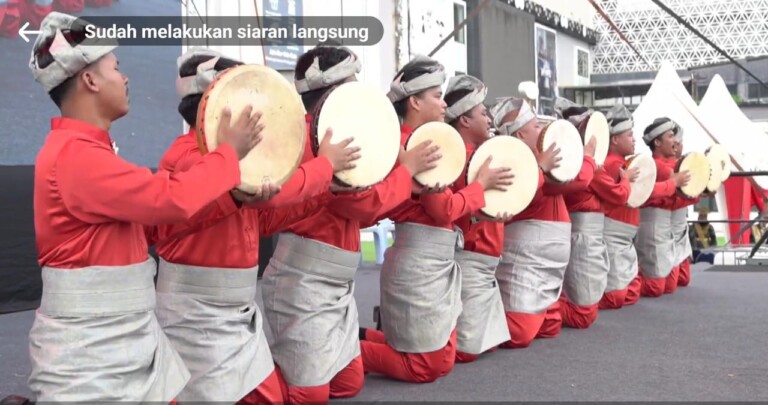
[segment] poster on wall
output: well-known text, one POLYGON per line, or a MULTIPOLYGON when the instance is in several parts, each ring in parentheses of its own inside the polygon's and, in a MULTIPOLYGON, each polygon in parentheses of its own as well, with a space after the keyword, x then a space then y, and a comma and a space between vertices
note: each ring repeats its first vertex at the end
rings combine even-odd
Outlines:
POLYGON ((554 105, 554 101, 558 95, 557 84, 556 41, 556 31, 551 29, 537 24, 535 27, 535 51, 537 56, 536 61, 536 80, 539 91, 539 96, 537 104, 537 114, 548 116, 555 116, 554 105))
MULTIPOLYGON (((300 20, 303 13, 303 0, 262 0, 262 8, 264 17, 296 17, 286 19, 280 22, 286 23, 284 27, 276 20, 272 20, 273 28, 286 28, 290 29, 289 25, 300 24, 300 20)), ((279 46, 277 45, 265 47, 265 64, 270 67, 276 70, 293 70, 298 59, 304 52, 304 46, 296 43, 288 43, 285 45, 279 46)), ((278 43, 281 41, 275 38, 272 43, 278 43)))

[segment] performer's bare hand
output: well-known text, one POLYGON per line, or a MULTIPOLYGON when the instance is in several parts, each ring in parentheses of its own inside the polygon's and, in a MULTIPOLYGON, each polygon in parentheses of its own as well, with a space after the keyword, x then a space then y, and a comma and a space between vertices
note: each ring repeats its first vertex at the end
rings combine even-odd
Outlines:
POLYGON ((490 155, 479 169, 476 181, 482 185, 484 191, 493 189, 501 191, 506 191, 506 187, 513 184, 512 179, 514 178, 514 174, 510 173, 511 169, 506 167, 494 168, 492 170, 489 166, 491 162, 492 158, 490 155))
POLYGON ((505 223, 511 221, 514 216, 513 215, 506 212, 504 212, 499 214, 495 217, 491 218, 491 221, 496 222, 505 223))
POLYGON ((237 189, 231 190, 231 194, 234 199, 244 204, 252 204, 258 202, 267 201, 271 199, 280 192, 281 187, 270 183, 265 183, 253 194, 249 194, 237 189))
POLYGON ((585 146, 584 149, 584 154, 594 158, 596 152, 597 140, 595 136, 592 136, 585 146))
POLYGON ((234 148, 237 153, 240 160, 246 157, 249 152, 263 139, 264 124, 260 123, 262 113, 257 111, 254 114, 252 106, 247 106, 243 111, 234 124, 232 124, 231 109, 228 107, 223 110, 218 130, 218 138, 219 144, 228 144, 234 148))
POLYGON ((333 167, 334 173, 355 168, 356 166, 353 162, 357 160, 361 157, 360 151, 361 147, 351 147, 347 146, 355 139, 352 137, 348 138, 337 144, 332 144, 331 139, 333 135, 332 129, 328 128, 322 141, 318 149, 318 156, 324 156, 330 161, 333 167))
POLYGON ((407 151, 401 146, 399 154, 399 161, 409 172, 412 176, 437 167, 437 161, 441 159, 442 156, 439 152, 439 145, 430 146, 432 142, 430 139, 422 142, 415 147, 407 151))
POLYGON ((630 169, 626 169, 628 170, 620 169, 620 177, 629 179, 630 182, 635 182, 639 176, 639 168, 634 168, 630 169))
POLYGON ((537 161, 540 167, 544 173, 548 173, 555 169, 559 167, 559 162, 563 159, 559 156, 560 152, 560 148, 556 147, 556 143, 552 143, 547 150, 541 153, 537 153, 537 161))
POLYGON ((432 186, 424 186, 420 184, 414 180, 412 180, 412 194, 421 194, 440 193, 444 192, 448 187, 448 185, 444 185, 436 184, 432 186))
POLYGON ((673 173, 671 177, 674 181, 676 185, 678 188, 686 186, 690 180, 691 177, 689 171, 686 170, 681 172, 673 173))

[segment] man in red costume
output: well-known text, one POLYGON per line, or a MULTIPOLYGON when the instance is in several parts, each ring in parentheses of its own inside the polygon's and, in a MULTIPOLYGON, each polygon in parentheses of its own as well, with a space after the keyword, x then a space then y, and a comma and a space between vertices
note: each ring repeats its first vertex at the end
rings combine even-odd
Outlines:
POLYGON ((129 107, 127 80, 119 71, 113 43, 101 40, 84 43, 85 31, 71 31, 76 17, 54 12, 46 17, 33 47, 30 64, 33 74, 61 111, 61 117, 52 119, 52 128, 37 158, 35 169, 34 204, 36 239, 43 280, 43 295, 29 337, 32 368, 28 383, 38 402, 69 401, 89 403, 112 401, 171 402, 189 380, 189 372, 161 329, 155 316, 154 261, 148 254, 146 227, 187 221, 200 210, 240 184, 239 162, 259 140, 259 113, 251 115, 251 107, 230 127, 230 111, 224 112, 219 135, 220 146, 183 173, 153 172, 127 162, 116 155, 109 131, 113 122, 127 114, 129 107))
MULTIPOLYGON (((361 390, 364 382, 363 362, 360 353, 358 312, 354 296, 354 278, 360 259, 360 229, 410 197, 412 189, 412 176, 433 167, 439 156, 437 147, 423 144, 406 153, 402 151, 399 158, 401 164, 380 183, 366 190, 357 192, 341 192, 318 212, 299 222, 291 225, 280 236, 271 262, 263 274, 262 287, 265 316, 273 334, 272 355, 288 383, 288 399, 290 403, 326 403, 329 398, 353 397, 361 390)), ((295 71, 295 84, 308 112, 313 112, 320 99, 332 86, 356 79, 355 75, 360 72, 361 64, 354 53, 345 47, 319 46, 300 56, 295 71)), ((307 137, 305 160, 313 159, 310 144, 311 132, 307 137)))
POLYGON ((640 210, 640 223, 636 244, 642 282, 641 295, 649 297, 658 297, 666 293, 672 293, 677 289, 679 268, 676 259, 675 246, 672 236, 672 216, 677 188, 685 185, 690 177, 687 172, 675 173, 676 157, 676 135, 679 131, 679 126, 669 118, 657 118, 644 131, 643 140, 651 148, 657 168, 657 181, 652 195, 640 210))
MULTIPOLYGON (((359 148, 348 148, 349 139, 335 145, 330 143, 331 136, 327 136, 320 148, 318 157, 302 165, 274 198, 268 186, 262 203, 243 205, 232 214, 189 236, 161 241, 156 248, 160 260, 157 286, 158 298, 157 317, 170 340, 192 373, 190 381, 178 397, 178 401, 223 401, 249 404, 283 402, 284 398, 284 383, 274 364, 263 328, 263 319, 256 302, 258 267, 259 237, 272 234, 311 214, 329 199, 330 194, 318 195, 328 189, 334 171, 350 168, 359 148), (298 204, 306 198, 312 198, 305 203, 298 204)), ((184 171, 202 159, 197 142, 196 127, 198 108, 203 93, 217 74, 224 70, 242 64, 206 49, 192 49, 178 59, 179 75, 177 86, 181 98, 179 112, 190 127, 189 133, 178 137, 162 159, 158 168, 172 172, 184 171)), ((240 192, 233 191, 233 196, 242 202, 252 200, 240 192)))
MULTIPOLYGON (((503 240, 503 222, 512 218, 507 216, 497 219, 489 218, 476 211, 460 218, 455 222, 461 229, 465 248, 456 252, 456 261, 461 271, 461 300, 463 309, 456 326, 457 338, 456 361, 464 363, 474 361, 484 352, 495 350, 499 344, 510 340, 500 292, 495 277, 495 271, 500 259, 503 240)), ((458 192, 466 187, 466 172, 470 158, 476 149, 488 139, 491 122, 483 103, 487 94, 487 88, 481 80, 469 75, 453 76, 449 81, 444 99, 447 106, 445 115, 447 120, 461 135, 467 149, 467 165, 457 181, 451 186, 452 192, 458 192)))
POLYGON ((628 206, 632 183, 640 174, 638 170, 626 170, 627 157, 634 154, 635 142, 633 131, 634 124, 631 113, 624 105, 617 104, 606 115, 609 125, 610 141, 608 154, 603 165, 598 171, 590 187, 602 202, 602 208, 605 216, 603 233, 609 261, 609 266, 605 291, 599 302, 599 309, 617 309, 627 305, 633 305, 639 300, 641 282, 638 272, 637 255, 634 242, 639 224, 640 213, 638 208, 633 208, 628 206))
MULTIPOLYGON (((502 257, 496 273, 502 295, 511 340, 502 345, 506 348, 523 348, 529 346, 534 338, 552 338, 559 335, 562 324, 559 300, 563 284, 565 270, 569 260, 571 243, 571 225, 563 194, 586 189, 592 179, 597 166, 593 158, 596 143, 592 138, 585 147, 581 171, 573 181, 565 185, 557 184, 547 176, 529 206, 505 225, 504 243, 502 257)), ((557 161, 550 156, 559 152, 554 145, 543 153, 538 152, 538 143, 541 132, 538 120, 526 101, 515 98, 507 98, 499 101, 492 109, 493 122, 499 134, 516 136, 528 145, 539 158, 543 176, 551 171, 557 161)))
MULTIPOLYGON (((678 279, 678 286, 684 287, 689 285, 691 278, 691 259, 693 253, 689 235, 688 214, 688 207, 699 203, 700 197, 692 199, 678 195, 676 195, 672 204, 672 224, 675 247, 675 259, 673 263, 676 263, 679 270, 678 279)), ((675 138, 676 144, 675 150, 677 155, 675 157, 677 161, 682 158, 683 144, 683 128, 679 127, 675 138)), ((704 193, 705 196, 713 196, 715 193, 704 193)))
MULTIPOLYGON (((512 184, 508 168, 490 169, 487 161, 480 170, 476 181, 455 194, 449 189, 428 190, 406 201, 387 215, 395 224, 396 240, 386 253, 380 276, 380 313, 382 330, 362 330, 362 352, 365 371, 382 374, 397 380, 416 383, 428 383, 448 374, 453 368, 456 356, 457 320, 462 311, 459 267, 454 258, 456 246, 462 247, 460 233, 454 232, 454 221, 485 206, 484 191, 512 184)), ((446 81, 443 66, 436 61, 422 55, 418 55, 397 73, 388 94, 401 120, 401 144, 405 145, 413 130, 425 123, 444 120, 446 104, 442 99, 441 85, 446 81)))
MULTIPOLYGON (((565 326, 576 328, 588 328, 598 318, 598 304, 606 289, 610 264, 608 251, 604 236, 604 199, 623 200, 620 204, 625 204, 629 193, 629 179, 609 176, 602 167, 596 171, 593 179, 587 188, 563 195, 572 222, 570 259, 564 275, 563 292, 560 298, 562 319, 565 326)), ((555 108, 563 119, 567 119, 577 127, 591 116, 593 111, 563 98, 558 98, 555 104, 555 108)))

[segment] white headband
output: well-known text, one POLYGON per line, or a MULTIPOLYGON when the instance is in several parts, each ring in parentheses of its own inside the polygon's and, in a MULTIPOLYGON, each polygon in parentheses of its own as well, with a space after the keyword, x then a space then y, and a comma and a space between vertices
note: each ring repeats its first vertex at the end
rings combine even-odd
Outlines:
POLYGON ((623 133, 630 130, 635 126, 630 111, 622 104, 615 104, 606 114, 606 119, 608 120, 610 128, 610 135, 615 135, 623 133))
POLYGON ((390 90, 387 95, 393 103, 400 101, 410 96, 430 88, 442 85, 445 81, 446 76, 444 71, 444 67, 438 62, 426 56, 420 55, 416 55, 413 60, 404 67, 403 71, 413 66, 425 67, 429 73, 423 74, 406 82, 402 82, 402 72, 390 85, 390 90))
POLYGON ((446 92, 446 95, 452 92, 460 90, 470 90, 472 91, 454 103, 446 109, 445 117, 448 122, 452 121, 476 106, 484 102, 488 92, 488 89, 481 80, 469 75, 453 76, 449 81, 446 92))
POLYGON ((298 93, 302 94, 310 91, 324 88, 343 81, 348 78, 353 76, 361 71, 362 67, 361 63, 353 52, 345 47, 339 48, 345 50, 349 53, 349 56, 340 62, 324 71, 321 70, 319 64, 319 58, 315 57, 312 64, 307 70, 303 79, 294 81, 295 87, 298 93))
POLYGON ((220 72, 216 71, 214 67, 221 57, 217 56, 203 63, 200 63, 197 67, 197 71, 195 75, 184 77, 178 77, 176 81, 176 87, 178 95, 182 98, 190 95, 203 94, 216 78, 220 72))
POLYGON ((62 31, 69 29, 84 29, 86 21, 81 20, 79 24, 74 24, 79 18, 55 11, 48 14, 41 23, 39 34, 34 42, 29 62, 29 66, 32 71, 34 79, 44 87, 45 91, 49 92, 90 65, 117 48, 116 40, 98 39, 86 39, 87 44, 70 45, 62 31), (44 68, 39 67, 35 57, 36 51, 47 41, 53 38, 49 51, 53 58, 54 62, 44 68))
POLYGON ((490 113, 493 118, 493 124, 498 134, 512 135, 536 117, 535 113, 531 109, 530 105, 524 100, 520 98, 508 97, 499 99, 496 105, 492 108, 490 113), (514 111, 519 111, 518 115, 512 122, 502 123, 504 117, 514 111))
POLYGON ((649 144, 658 137, 671 130, 673 131, 677 128, 677 124, 669 118, 661 118, 654 121, 649 127, 656 126, 652 129, 643 135, 643 141, 647 144, 649 144))

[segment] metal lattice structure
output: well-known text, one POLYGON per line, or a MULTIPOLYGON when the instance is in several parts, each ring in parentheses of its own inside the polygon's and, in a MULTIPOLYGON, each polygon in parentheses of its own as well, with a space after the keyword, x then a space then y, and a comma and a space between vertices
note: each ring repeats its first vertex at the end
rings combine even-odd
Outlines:
MULTIPOLYGON (((622 73, 657 70, 662 61, 669 60, 678 69, 726 61, 724 57, 649 0, 601 0, 601 6, 628 39, 651 64, 651 69, 631 50, 599 15, 595 15, 595 28, 600 35, 595 51, 592 74, 622 73)), ((768 0, 664 0, 665 4, 731 56, 737 59, 768 54, 768 0)))

